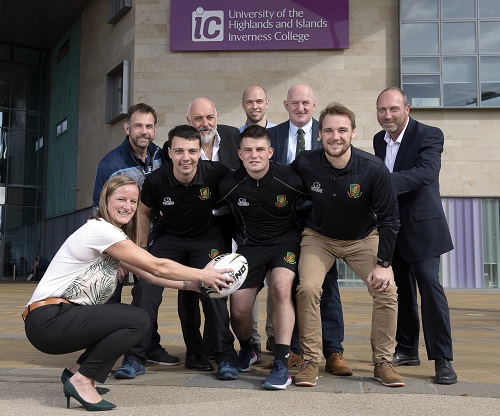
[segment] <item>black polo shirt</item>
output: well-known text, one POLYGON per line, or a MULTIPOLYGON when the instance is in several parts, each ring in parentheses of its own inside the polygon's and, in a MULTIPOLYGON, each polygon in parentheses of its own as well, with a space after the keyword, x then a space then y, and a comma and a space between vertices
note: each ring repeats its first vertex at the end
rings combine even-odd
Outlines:
POLYGON ((391 260, 399 227, 399 212, 396 194, 392 186, 389 172, 383 161, 373 155, 351 146, 352 154, 346 167, 342 169, 334 169, 327 160, 323 149, 304 152, 292 163, 304 180, 306 190, 313 201, 312 208, 305 222, 306 226, 330 238, 338 240, 353 240, 365 238, 373 229, 378 229, 380 239, 378 257, 383 260, 391 260))
POLYGON ((203 160, 199 160, 195 176, 188 186, 183 185, 174 177, 172 164, 168 163, 147 176, 141 191, 141 201, 150 208, 156 207, 162 214, 161 220, 158 226, 160 234, 167 234, 183 238, 193 238, 203 235, 213 227, 215 219, 212 212, 214 203, 217 199, 218 185, 221 179, 229 170, 222 163, 203 160))
POLYGON ((224 178, 219 186, 221 198, 229 202, 238 225, 236 240, 238 246, 253 245, 267 245, 289 241, 300 237, 300 231, 295 211, 295 203, 298 198, 305 195, 302 180, 295 170, 290 166, 270 162, 269 171, 260 180, 256 180, 249 176, 245 168, 241 168, 237 171, 228 173, 224 178))

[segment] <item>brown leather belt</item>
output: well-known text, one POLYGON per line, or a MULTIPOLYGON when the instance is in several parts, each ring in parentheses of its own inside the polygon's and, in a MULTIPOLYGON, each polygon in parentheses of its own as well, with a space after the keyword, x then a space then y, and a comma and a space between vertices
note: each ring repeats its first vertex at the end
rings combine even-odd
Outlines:
POLYGON ((22 314, 23 319, 25 319, 28 314, 32 311, 39 307, 49 305, 62 303, 71 304, 71 302, 70 302, 64 298, 46 298, 46 299, 34 302, 32 304, 28 305, 24 312, 22 314))

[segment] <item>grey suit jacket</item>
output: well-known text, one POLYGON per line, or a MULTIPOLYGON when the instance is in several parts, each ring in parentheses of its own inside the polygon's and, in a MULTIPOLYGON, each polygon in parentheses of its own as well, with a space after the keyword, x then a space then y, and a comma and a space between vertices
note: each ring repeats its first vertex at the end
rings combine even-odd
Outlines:
MULTIPOLYGON (((289 136, 290 122, 289 120, 269 129, 268 130, 274 152, 273 156, 271 160, 275 161, 279 163, 287 164, 288 140, 289 136)), ((313 118, 311 142, 311 150, 319 149, 322 148, 321 141, 318 140, 319 136, 319 125, 317 120, 313 118)))

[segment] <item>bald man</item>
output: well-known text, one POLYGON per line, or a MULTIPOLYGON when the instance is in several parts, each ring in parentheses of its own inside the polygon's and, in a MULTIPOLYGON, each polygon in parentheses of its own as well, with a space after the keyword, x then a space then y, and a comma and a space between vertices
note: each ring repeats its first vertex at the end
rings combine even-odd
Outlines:
POLYGON ((202 145, 201 160, 207 160, 218 161, 231 169, 236 170, 241 166, 238 155, 239 141, 239 130, 235 127, 224 125, 218 125, 217 120, 217 111, 213 102, 207 98, 202 97, 198 97, 191 102, 188 107, 187 118, 187 123, 200 131, 202 139, 202 145))
MULTIPOLYGON (((312 87, 305 83, 299 83, 294 85, 288 90, 287 97, 283 104, 289 115, 289 120, 269 129, 269 133, 274 151, 272 160, 285 164, 293 162, 297 155, 297 146, 299 130, 301 128, 304 139, 302 150, 312 150, 322 148, 319 136, 319 128, 318 121, 313 118, 313 113, 316 108, 317 102, 312 87)), ((338 285, 338 274, 335 262, 331 269, 326 276, 322 288, 323 292, 320 303, 323 341, 323 353, 326 360, 325 371, 338 376, 352 376, 352 371, 343 356, 344 349, 342 344, 344 336, 344 326, 341 301, 338 285)), ((291 345, 291 355, 288 366, 299 365, 302 361, 298 338, 297 326, 293 334, 291 345)), ((307 211, 305 205, 303 210, 304 216, 307 211)))
MULTIPOLYGON (((258 125, 269 129, 277 124, 268 121, 267 112, 270 103, 265 89, 260 86, 254 85, 246 88, 243 93, 242 100, 242 107, 247 117, 245 124, 239 128, 240 134, 248 127, 252 125, 258 125)), ((257 364, 261 363, 261 338, 258 329, 258 299, 257 297, 252 312, 252 316, 254 328, 252 336, 252 346, 257 356, 257 364)), ((274 352, 274 333, 272 325, 272 310, 271 297, 267 297, 267 315, 265 328, 267 339, 266 348, 270 351, 274 352)))
POLYGON ((243 91, 242 102, 242 107, 247 117, 245 124, 240 127, 239 130, 241 132, 250 125, 259 125, 268 128, 274 127, 276 124, 269 121, 266 115, 269 104, 266 91, 261 86, 250 86, 243 91))

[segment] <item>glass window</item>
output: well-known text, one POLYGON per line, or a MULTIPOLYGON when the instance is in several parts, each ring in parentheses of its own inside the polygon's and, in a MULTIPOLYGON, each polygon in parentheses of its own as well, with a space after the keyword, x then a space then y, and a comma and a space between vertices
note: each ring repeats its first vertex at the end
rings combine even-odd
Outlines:
POLYGON ((30 110, 39 110, 40 78, 40 71, 38 67, 22 65, 18 65, 12 64, 12 85, 11 106, 14 108, 30 110))
POLYGON ((452 58, 443 58, 443 84, 444 106, 477 106, 477 62, 475 57, 456 57, 452 58))
POLYGON ((500 18, 500 2, 497 0, 478 0, 479 2, 479 17, 482 18, 500 18))
POLYGON ((14 129, 38 130, 38 112, 33 112, 19 111, 13 110, 15 111, 11 111, 10 123, 10 127, 14 129))
POLYGON ((0 107, 9 107, 10 105, 9 101, 10 93, 10 64, 8 63, 0 62, 0 107))
POLYGON ((413 106, 425 106, 500 107, 499 88, 500 79, 492 74, 500 73, 500 0, 442 0, 422 1, 400 0, 401 85, 411 100, 413 106), (435 7, 441 13, 432 19, 435 13, 435 7), (417 7, 429 7, 424 12, 417 7))
MULTIPOLYGON (((7 178, 7 141, 9 129, 4 128, 0 128, 0 184, 6 184, 7 178)), ((8 113, 3 111, 0 115, 2 119, 2 124, 4 118, 8 118, 8 113)), ((1 227, 0 232, 1 234, 1 227)))
POLYGON ((68 124, 67 122, 67 118, 66 118, 56 125, 56 136, 59 136, 67 131, 68 124))
POLYGON ((500 22, 480 22, 479 48, 481 53, 500 53, 500 22))
POLYGON ((474 22, 463 22, 461 23, 456 22, 452 23, 443 23, 442 28, 442 32, 443 54, 459 54, 476 53, 476 31, 474 22))
POLYGON ((41 81, 40 77, 47 77, 47 68, 40 68, 40 56, 48 57, 46 52, 0 44, 0 220, 0 270, 12 256, 17 259, 24 257, 29 253, 29 258, 33 258, 32 253, 37 252, 40 245, 42 204, 43 160, 43 149, 37 151, 43 141, 44 117, 40 103, 46 103, 46 80, 41 81))
POLYGON ((482 57, 480 61, 481 97, 481 106, 491 106, 500 107, 500 57, 489 57, 482 57))
POLYGON ((438 45, 439 47, 438 24, 436 23, 410 23, 401 25, 401 40, 403 47, 403 55, 437 55, 439 52, 438 45))
POLYGON ((114 24, 126 13, 131 9, 132 5, 132 0, 108 0, 108 23, 114 24))
POLYGON ((402 20, 421 20, 438 19, 438 4, 436 0, 400 0, 400 12, 402 20))
POLYGON ((474 0, 441 0, 442 8, 442 19, 467 18, 476 18, 476 6, 474 0))
POLYGON ((439 73, 440 71, 439 58, 402 58, 402 69, 404 73, 439 73))
POLYGON ((123 61, 113 70, 107 74, 106 85, 106 123, 111 124, 124 117, 128 110, 129 106, 130 84, 130 61, 123 61))
POLYGON ((425 106, 427 107, 440 106, 440 75, 408 75, 403 77, 402 87, 406 94, 408 99, 408 103, 413 107, 418 107, 425 106))

